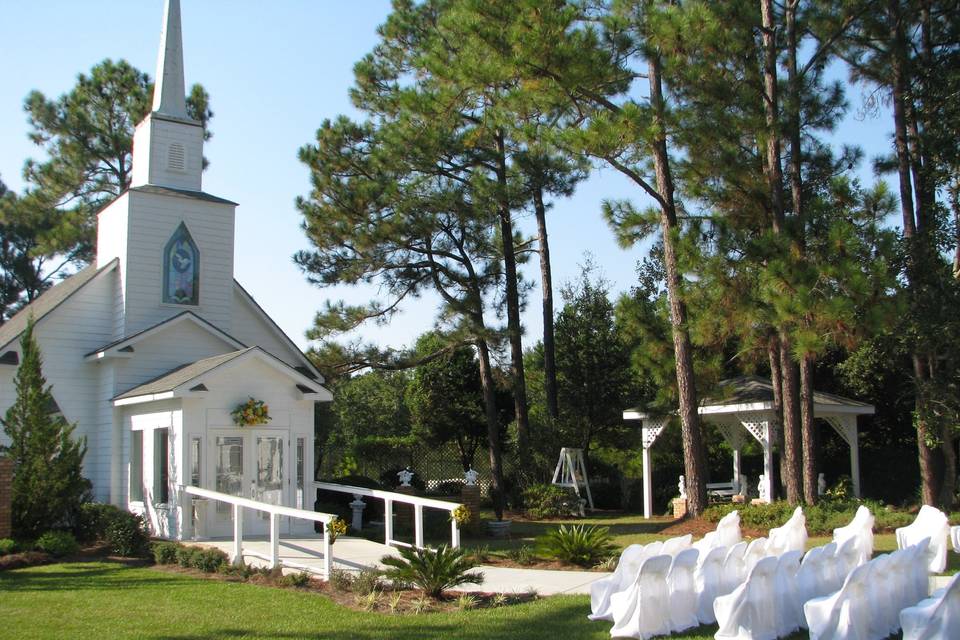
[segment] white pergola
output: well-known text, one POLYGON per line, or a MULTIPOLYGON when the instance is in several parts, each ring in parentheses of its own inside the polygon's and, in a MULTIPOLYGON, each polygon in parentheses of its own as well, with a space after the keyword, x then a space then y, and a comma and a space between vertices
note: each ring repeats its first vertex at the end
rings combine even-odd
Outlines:
MULTIPOLYGON (((775 424, 773 387, 770 380, 753 376, 745 376, 721 382, 723 396, 719 399, 704 399, 698 410, 702 421, 715 425, 733 450, 733 478, 736 483, 740 477, 740 454, 747 433, 759 442, 763 450, 763 464, 768 496, 773 496, 773 455, 772 446, 775 424)), ((814 417, 826 421, 850 447, 851 477, 855 496, 860 497, 860 481, 857 415, 873 415, 874 406, 832 394, 814 391, 814 417)), ((628 409, 623 412, 624 420, 640 421, 642 426, 644 517, 650 519, 652 507, 652 466, 650 448, 671 420, 671 416, 655 416, 638 409, 628 409)))

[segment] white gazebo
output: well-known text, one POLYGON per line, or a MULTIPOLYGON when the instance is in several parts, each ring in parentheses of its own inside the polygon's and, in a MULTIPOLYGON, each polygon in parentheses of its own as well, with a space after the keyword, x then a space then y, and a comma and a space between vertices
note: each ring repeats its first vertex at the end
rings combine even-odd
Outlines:
MULTIPOLYGON (((772 445, 775 425, 774 394, 770 380, 754 376, 744 376, 721 382, 722 397, 714 399, 704 399, 698 410, 702 421, 715 425, 733 450, 733 482, 738 484, 740 476, 740 455, 746 433, 757 440, 763 449, 766 496, 773 496, 773 456, 772 445)), ((814 417, 826 421, 850 447, 851 473, 854 494, 860 498, 860 484, 857 415, 873 415, 874 407, 868 404, 829 393, 814 391, 814 417)), ((671 420, 671 416, 655 416, 638 409, 628 409, 623 412, 623 420, 640 420, 642 428, 644 508, 644 518, 650 518, 652 507, 652 465, 650 448, 671 420)))

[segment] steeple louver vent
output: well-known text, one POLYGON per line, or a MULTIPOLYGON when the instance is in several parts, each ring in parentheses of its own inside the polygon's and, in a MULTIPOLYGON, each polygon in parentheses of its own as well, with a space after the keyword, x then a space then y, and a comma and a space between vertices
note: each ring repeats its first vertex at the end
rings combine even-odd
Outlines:
POLYGON ((186 155, 184 146, 179 143, 173 143, 169 145, 168 154, 168 169, 172 171, 181 172, 185 172, 186 168, 186 155))

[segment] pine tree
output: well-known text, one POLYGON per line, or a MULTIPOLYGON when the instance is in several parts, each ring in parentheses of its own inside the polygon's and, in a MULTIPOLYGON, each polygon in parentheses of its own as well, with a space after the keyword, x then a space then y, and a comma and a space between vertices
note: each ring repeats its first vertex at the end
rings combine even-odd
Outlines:
POLYGON ((14 475, 12 487, 12 516, 14 533, 20 538, 32 539, 49 530, 72 525, 82 503, 88 496, 91 484, 82 475, 82 462, 87 449, 85 439, 73 440, 74 425, 69 424, 56 410, 56 404, 42 372, 42 356, 33 334, 35 325, 31 317, 20 341, 21 361, 15 377, 16 400, 0 423, 11 441, 4 451, 14 461, 14 475))

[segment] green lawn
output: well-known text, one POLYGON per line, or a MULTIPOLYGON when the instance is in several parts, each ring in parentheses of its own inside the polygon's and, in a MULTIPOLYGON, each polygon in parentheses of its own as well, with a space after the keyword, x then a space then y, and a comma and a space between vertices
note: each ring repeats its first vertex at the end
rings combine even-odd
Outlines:
MULTIPOLYGON (((488 640, 524 638, 534 640, 609 639, 610 623, 588 622, 589 600, 586 596, 546 598, 526 604, 446 614, 396 615, 357 612, 338 606, 319 595, 248 584, 223 582, 110 563, 95 562, 51 565, 0 573, 0 638, 94 638, 146 638, 196 640, 223 638, 303 638, 347 640, 450 638, 488 640)), ((696 633, 672 636, 690 640, 711 639, 717 627, 702 627, 696 633)))

